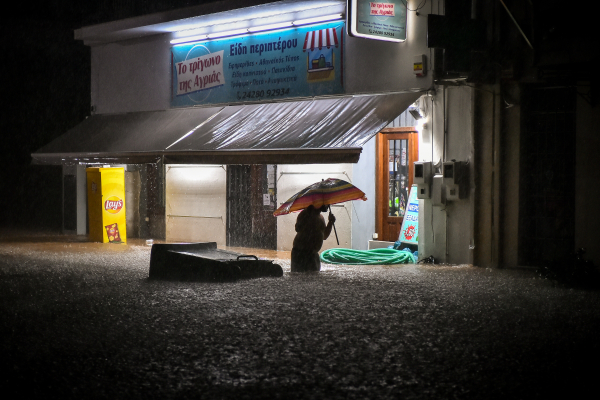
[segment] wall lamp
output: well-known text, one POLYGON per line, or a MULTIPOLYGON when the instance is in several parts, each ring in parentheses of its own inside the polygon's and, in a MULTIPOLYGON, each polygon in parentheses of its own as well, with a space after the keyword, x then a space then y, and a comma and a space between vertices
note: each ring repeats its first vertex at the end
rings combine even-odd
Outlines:
POLYGON ((343 14, 339 13, 338 14, 334 14, 317 17, 298 20, 294 21, 278 23, 247 28, 205 34, 197 35, 174 39, 169 42, 174 45, 204 40, 207 39, 212 39, 242 35, 250 33, 254 33, 267 31, 295 26, 299 26, 311 24, 319 22, 325 22, 339 20, 343 18, 343 14))
POLYGON ((418 121, 422 119, 423 117, 420 112, 418 108, 409 108, 408 111, 415 120, 418 121))

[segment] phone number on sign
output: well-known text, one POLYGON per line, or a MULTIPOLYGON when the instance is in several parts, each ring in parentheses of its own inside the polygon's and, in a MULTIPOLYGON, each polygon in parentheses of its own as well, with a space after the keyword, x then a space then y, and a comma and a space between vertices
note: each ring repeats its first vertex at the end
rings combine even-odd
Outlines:
POLYGON ((242 92, 238 91, 237 96, 238 100, 252 99, 256 99, 266 97, 272 97, 288 95, 291 89, 287 88, 282 88, 280 89, 259 90, 253 91, 246 91, 242 92))
POLYGON ((391 32, 384 31, 374 30, 369 29, 369 33, 374 34, 382 35, 387 36, 395 36, 395 34, 391 32))

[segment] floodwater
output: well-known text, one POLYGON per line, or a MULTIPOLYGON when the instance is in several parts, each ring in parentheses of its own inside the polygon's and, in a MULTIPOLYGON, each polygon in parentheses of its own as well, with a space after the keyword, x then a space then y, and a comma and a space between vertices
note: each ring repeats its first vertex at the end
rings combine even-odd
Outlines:
POLYGON ((131 240, 128 245, 90 243, 81 238, 52 234, 0 232, 0 369, 0 388, 10 398, 179 398, 384 399, 409 398, 419 399, 544 398, 557 395, 580 396, 593 389, 598 372, 600 309, 599 291, 569 287, 541 277, 535 270, 488 269, 469 266, 409 265, 381 266, 323 265, 321 273, 290 273, 288 252, 248 251, 281 264, 285 276, 218 283, 151 281, 147 279, 151 247, 142 240, 131 240))

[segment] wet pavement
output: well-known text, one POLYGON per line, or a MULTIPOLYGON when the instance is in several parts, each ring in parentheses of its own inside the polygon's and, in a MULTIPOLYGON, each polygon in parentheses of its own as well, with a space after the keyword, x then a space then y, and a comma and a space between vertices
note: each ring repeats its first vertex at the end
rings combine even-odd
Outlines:
POLYGON ((89 243, 87 239, 50 233, 0 232, 0 384, 3 398, 66 398, 339 399, 421 399, 544 398, 565 394, 571 398, 593 395, 599 371, 600 294, 597 290, 574 288, 542 277, 533 269, 487 269, 470 266, 410 265, 382 266, 345 266, 324 264, 320 274, 290 273, 289 252, 250 251, 258 256, 276 260, 285 270, 282 278, 263 278, 226 283, 148 281, 150 249, 143 240, 130 240, 128 245, 89 243))

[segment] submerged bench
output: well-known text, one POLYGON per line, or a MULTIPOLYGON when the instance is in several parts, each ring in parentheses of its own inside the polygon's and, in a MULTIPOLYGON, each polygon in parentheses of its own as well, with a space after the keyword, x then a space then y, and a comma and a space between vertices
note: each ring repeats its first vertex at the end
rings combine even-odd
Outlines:
POLYGON ((274 263, 270 260, 260 260, 255 256, 217 249, 217 242, 201 242, 195 243, 152 244, 149 275, 149 279, 215 282, 237 281, 235 280, 263 277, 283 277, 283 271, 280 265, 274 263))

